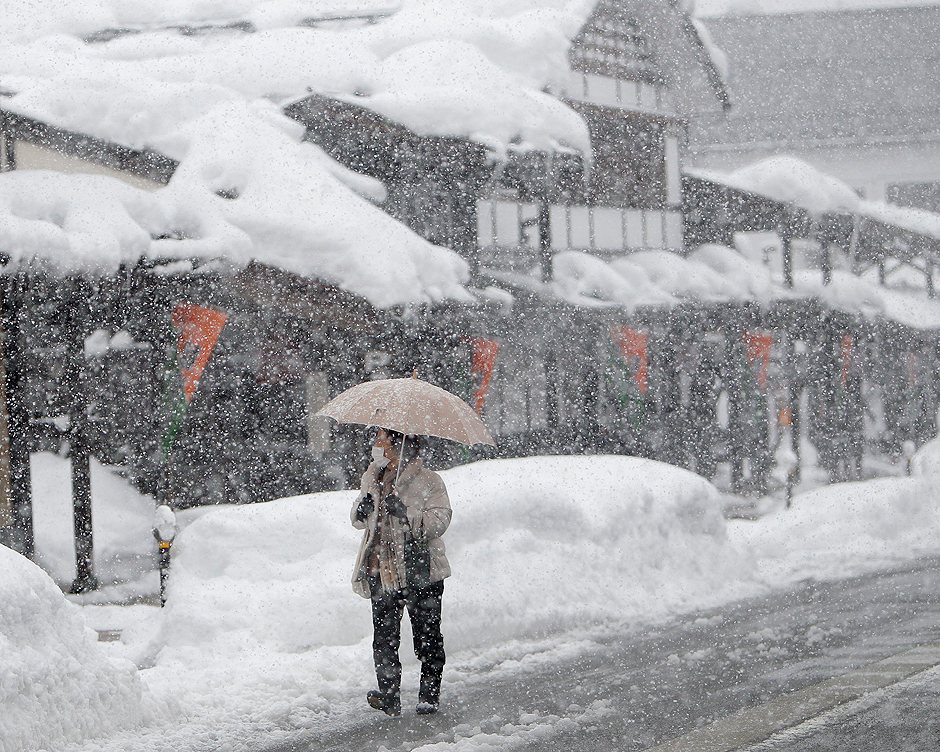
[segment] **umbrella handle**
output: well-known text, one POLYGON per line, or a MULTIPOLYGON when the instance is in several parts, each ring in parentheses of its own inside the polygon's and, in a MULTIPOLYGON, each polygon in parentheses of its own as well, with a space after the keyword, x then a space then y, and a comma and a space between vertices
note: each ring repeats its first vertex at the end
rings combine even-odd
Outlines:
POLYGON ((402 434, 402 440, 400 448, 399 459, 396 474, 395 482, 394 486, 397 494, 397 487, 402 467, 403 457, 404 444, 407 438, 407 434, 402 434))

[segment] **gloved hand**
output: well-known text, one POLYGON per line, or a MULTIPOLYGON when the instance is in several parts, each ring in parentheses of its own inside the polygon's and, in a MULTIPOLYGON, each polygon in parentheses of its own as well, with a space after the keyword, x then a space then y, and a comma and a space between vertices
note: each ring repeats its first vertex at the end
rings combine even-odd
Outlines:
POLYGON ((392 493, 385 497, 385 509, 387 514, 398 518, 403 522, 407 522, 407 511, 405 505, 396 493, 392 493))
POLYGON ((374 501, 371 494, 367 493, 359 502, 355 513, 357 521, 365 521, 372 513, 374 509, 374 501))

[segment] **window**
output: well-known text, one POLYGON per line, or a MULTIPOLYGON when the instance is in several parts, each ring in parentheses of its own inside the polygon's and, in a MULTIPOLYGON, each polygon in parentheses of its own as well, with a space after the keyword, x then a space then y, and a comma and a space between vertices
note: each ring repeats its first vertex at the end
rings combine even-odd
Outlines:
POLYGON ((568 218, 568 206, 550 206, 550 213, 551 247, 556 250, 560 250, 567 249, 570 245, 568 218))
POLYGON ((493 206, 489 201, 477 201, 477 245, 482 248, 495 244, 495 236, 493 206))
POLYGON ((643 212, 639 210, 628 210, 624 212, 625 224, 625 241, 628 248, 636 249, 645 247, 643 224, 643 212))
POLYGON ((664 244, 663 219, 663 213, 659 211, 645 211, 644 215, 646 227, 646 247, 651 248, 662 248, 664 244))
POLYGON ((612 208, 594 207, 593 212, 594 236, 594 247, 603 250, 617 250, 623 248, 622 213, 620 209, 612 208))
POLYGON ((584 206, 572 206, 569 211, 570 213, 570 243, 572 248, 585 249, 591 249, 590 218, 590 211, 588 207, 584 206))
POLYGON ((617 88, 617 80, 608 77, 588 74, 585 78, 587 82, 587 97, 588 101, 599 104, 610 106, 617 106, 619 102, 617 88))
POLYGON ((329 386, 326 372, 315 372, 307 375, 305 382, 305 393, 307 413, 307 440, 308 452, 320 458, 330 447, 331 425, 329 419, 315 414, 329 399, 329 386))
POLYGON ((665 139, 665 148, 664 152, 666 181, 666 203, 670 205, 676 206, 681 203, 681 185, 679 161, 679 147, 678 138, 674 136, 667 136, 665 139))
POLYGON ((518 205, 514 203, 498 201, 495 205, 496 244, 506 246, 517 246, 520 242, 520 226, 518 205))
POLYGON ((678 250, 683 248, 683 224, 681 212, 666 212, 665 217, 665 244, 669 249, 678 250))

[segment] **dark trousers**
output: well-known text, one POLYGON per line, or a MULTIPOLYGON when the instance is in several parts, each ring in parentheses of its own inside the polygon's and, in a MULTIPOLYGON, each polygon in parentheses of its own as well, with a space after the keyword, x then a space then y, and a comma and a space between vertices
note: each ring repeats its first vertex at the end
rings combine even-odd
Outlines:
POLYGON ((421 662, 421 678, 419 694, 419 701, 437 704, 438 700, 445 658, 441 627, 441 603, 443 591, 443 580, 433 583, 426 588, 407 588, 393 592, 384 592, 377 578, 369 577, 374 630, 373 651, 379 690, 386 694, 398 696, 400 692, 401 666, 399 658, 400 630, 403 608, 407 608, 412 627, 415 655, 421 662))

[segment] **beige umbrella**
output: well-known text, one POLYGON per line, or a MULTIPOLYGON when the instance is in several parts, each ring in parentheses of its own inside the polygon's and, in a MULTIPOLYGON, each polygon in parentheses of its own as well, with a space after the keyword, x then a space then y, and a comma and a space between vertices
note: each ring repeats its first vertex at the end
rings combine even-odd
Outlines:
POLYGON ((333 399, 318 411, 317 415, 327 416, 339 422, 378 426, 404 434, 426 435, 449 439, 468 445, 475 444, 495 445, 489 431, 471 407, 456 395, 420 379, 414 377, 369 381, 348 389, 333 399))

